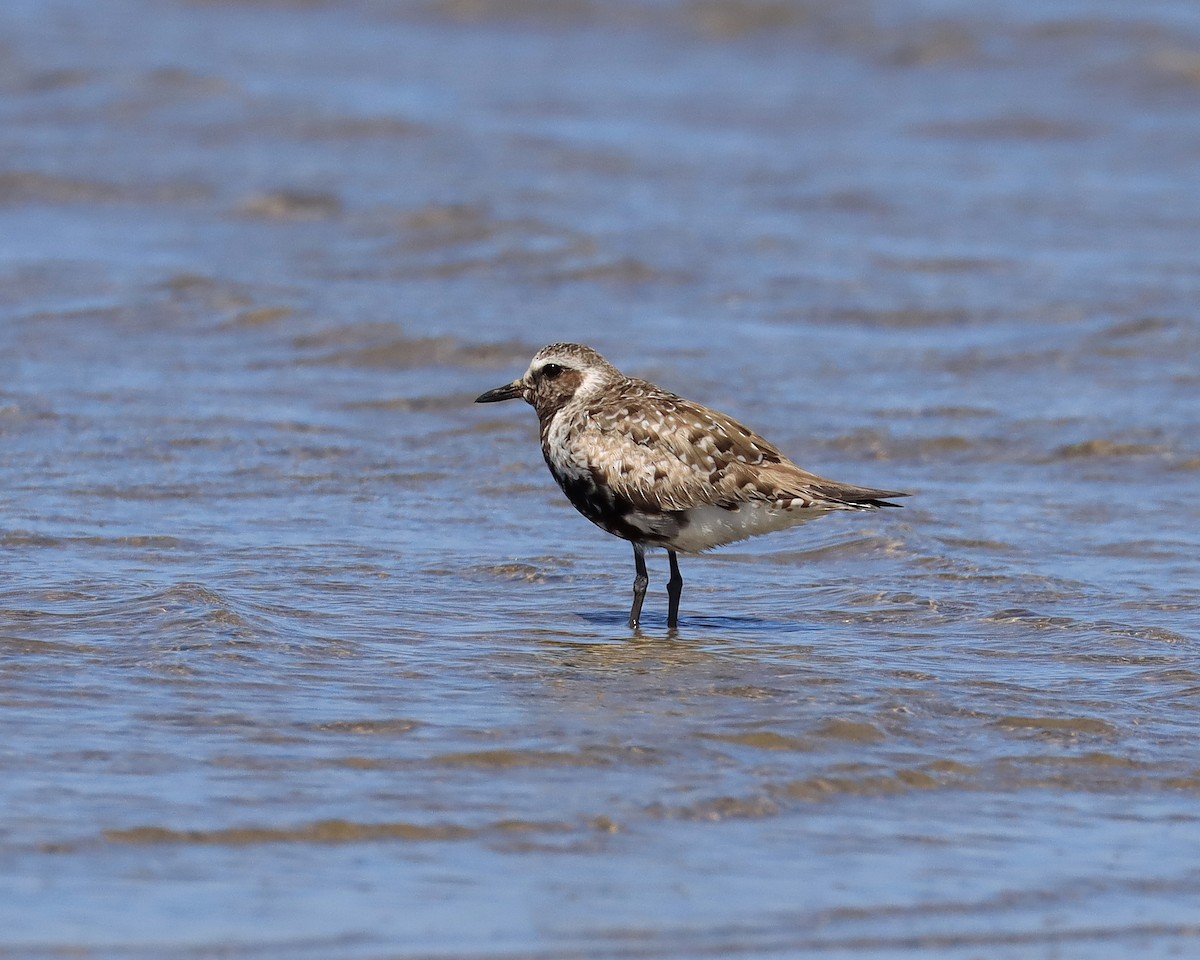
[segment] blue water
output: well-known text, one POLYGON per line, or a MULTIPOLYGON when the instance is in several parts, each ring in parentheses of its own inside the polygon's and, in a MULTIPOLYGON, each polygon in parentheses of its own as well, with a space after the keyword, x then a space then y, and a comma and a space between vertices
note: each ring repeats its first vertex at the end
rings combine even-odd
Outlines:
POLYGON ((434 2, 418 4, 13 0, 0 9, 0 823, 0 954, 16 957, 632 957, 776 956, 1117 958, 1200 954, 1196 644, 1200 621, 1196 146, 1200 141, 1200 13, 1186 3, 923 4, 434 2), (808 469, 849 482, 914 491, 904 510, 836 517, 682 562, 686 585, 679 633, 665 630, 667 558, 652 552, 643 633, 625 629, 633 574, 628 547, 578 518, 544 470, 531 410, 470 400, 521 373, 538 346, 555 339, 588 341, 623 369, 748 421, 808 469))

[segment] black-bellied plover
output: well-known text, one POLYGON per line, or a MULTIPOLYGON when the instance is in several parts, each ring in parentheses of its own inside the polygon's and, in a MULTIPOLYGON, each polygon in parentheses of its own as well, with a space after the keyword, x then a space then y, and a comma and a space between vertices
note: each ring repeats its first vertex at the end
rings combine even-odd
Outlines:
POLYGON ((906 493, 867 488, 824 479, 793 464, 776 447, 727 415, 684 399, 643 380, 627 377, 590 347, 571 343, 554 343, 537 352, 523 377, 479 396, 475 402, 486 403, 521 398, 534 407, 539 419, 542 451, 551 473, 578 512, 605 531, 632 543, 636 570, 629 626, 637 630, 648 580, 644 556, 645 547, 665 547, 670 564, 668 628, 676 628, 682 583, 676 552, 696 553, 753 536, 783 529, 835 510, 858 510, 898 506, 887 501, 906 493))

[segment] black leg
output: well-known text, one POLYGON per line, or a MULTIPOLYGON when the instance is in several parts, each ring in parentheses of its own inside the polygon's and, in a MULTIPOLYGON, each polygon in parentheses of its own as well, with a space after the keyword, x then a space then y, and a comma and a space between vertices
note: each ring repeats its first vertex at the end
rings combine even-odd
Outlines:
POLYGON ((670 564, 670 578, 667 585, 667 589, 669 600, 669 607, 667 625, 671 629, 677 628, 679 605, 683 584, 683 580, 678 567, 676 552, 672 550, 667 550, 670 564))
POLYGON ((636 575, 634 583, 633 603, 629 619, 629 627, 635 630, 639 627, 640 615, 648 584, 648 576, 644 558, 644 551, 641 545, 634 543, 633 548, 635 561, 636 575))

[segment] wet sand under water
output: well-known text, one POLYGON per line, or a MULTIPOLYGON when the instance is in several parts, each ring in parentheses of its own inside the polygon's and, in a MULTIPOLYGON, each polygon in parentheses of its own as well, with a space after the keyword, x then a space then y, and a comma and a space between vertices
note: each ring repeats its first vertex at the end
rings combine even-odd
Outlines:
POLYGON ((1200 11, 1164 0, 1122 13, 1098 2, 824 5, 743 2, 468 3, 9 0, 0 13, 0 956, 192 958, 861 956, 1119 958, 1200 954, 1198 416, 1200 11), (624 369, 734 414, 822 475, 917 493, 900 512, 838 517, 684 561, 681 630, 666 634, 665 556, 652 553, 644 633, 624 629, 633 571, 628 548, 575 516, 544 470, 529 409, 472 406, 475 395, 520 373, 536 347, 558 338, 589 341, 624 369))

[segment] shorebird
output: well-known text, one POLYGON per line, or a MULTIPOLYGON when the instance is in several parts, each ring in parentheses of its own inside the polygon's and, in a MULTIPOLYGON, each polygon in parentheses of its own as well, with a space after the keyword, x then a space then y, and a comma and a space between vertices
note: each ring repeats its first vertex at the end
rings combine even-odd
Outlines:
POLYGON ((626 376, 589 346, 557 342, 537 351, 523 377, 479 395, 475 402, 487 403, 521 398, 534 407, 539 420, 542 452, 550 472, 577 511, 603 530, 632 543, 636 572, 629 626, 637 631, 648 582, 644 553, 647 547, 665 547, 670 563, 668 628, 676 629, 683 582, 676 553, 696 553, 761 534, 784 529, 836 510, 859 510, 900 506, 887 501, 909 494, 852 485, 822 478, 795 465, 768 441, 725 414, 680 397, 646 381, 626 376))

